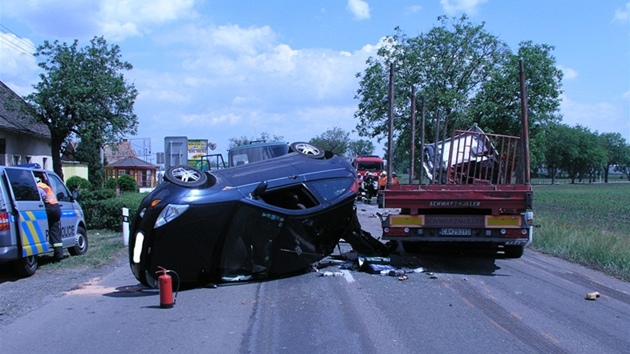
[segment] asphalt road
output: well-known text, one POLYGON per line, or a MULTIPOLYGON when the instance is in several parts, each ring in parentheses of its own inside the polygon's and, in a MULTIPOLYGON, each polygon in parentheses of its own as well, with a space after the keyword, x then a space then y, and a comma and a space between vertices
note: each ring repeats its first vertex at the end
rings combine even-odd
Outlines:
MULTIPOLYGON (((127 267, 121 267, 106 276, 52 300, 0 329, 0 353, 111 353, 118 352, 153 353, 424 353, 630 353, 630 284, 589 269, 526 249, 522 259, 510 260, 463 256, 450 257, 400 255, 392 258, 396 265, 412 268, 423 266, 427 272, 409 274, 407 280, 339 268, 339 262, 331 258, 322 262, 319 273, 308 273, 284 279, 257 283, 247 283, 180 291, 173 309, 160 309, 158 291, 140 287, 127 267), (601 296, 593 301, 585 300, 586 293, 598 291, 601 296), (317 276, 326 271, 342 274, 338 276, 317 276)), ((379 235, 375 206, 358 204, 362 227, 374 235, 379 235)))

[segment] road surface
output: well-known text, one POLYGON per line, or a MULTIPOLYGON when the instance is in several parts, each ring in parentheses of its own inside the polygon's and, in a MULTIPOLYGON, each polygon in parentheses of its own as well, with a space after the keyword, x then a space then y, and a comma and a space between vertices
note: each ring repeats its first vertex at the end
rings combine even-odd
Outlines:
MULTIPOLYGON (((465 257, 446 257, 401 255, 392 258, 396 265, 411 268, 424 267, 427 272, 408 274, 408 280, 340 268, 337 259, 326 259, 320 266, 319 273, 312 272, 284 279, 255 283, 246 283, 180 291, 173 309, 160 309, 158 291, 141 287, 126 266, 122 267, 101 279, 97 279, 50 301, 0 329, 0 353, 113 353, 117 352, 152 353, 426 353, 630 353, 630 285, 592 270, 526 249, 522 259, 512 260, 465 257), (584 295, 596 291, 601 295, 595 300, 586 300, 584 295), (339 276, 317 276, 327 271, 339 276)), ((374 235, 379 235, 375 206, 357 203, 362 227, 374 235)))

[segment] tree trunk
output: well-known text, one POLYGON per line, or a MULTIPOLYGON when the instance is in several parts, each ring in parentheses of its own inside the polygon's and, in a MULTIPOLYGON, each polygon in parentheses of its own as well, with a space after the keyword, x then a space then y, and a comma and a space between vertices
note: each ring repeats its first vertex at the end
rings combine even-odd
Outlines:
POLYGON ((54 139, 51 142, 51 150, 53 167, 53 171, 64 181, 61 158, 61 147, 64 140, 54 139))

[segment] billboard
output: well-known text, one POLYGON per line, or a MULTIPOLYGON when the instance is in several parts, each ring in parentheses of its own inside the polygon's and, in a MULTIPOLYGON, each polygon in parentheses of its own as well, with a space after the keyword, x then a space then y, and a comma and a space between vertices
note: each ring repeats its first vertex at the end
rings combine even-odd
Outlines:
POLYGON ((204 169, 205 160, 206 160, 205 156, 208 155, 208 139, 189 139, 187 143, 187 149, 188 153, 187 157, 189 166, 195 167, 200 169, 204 169))

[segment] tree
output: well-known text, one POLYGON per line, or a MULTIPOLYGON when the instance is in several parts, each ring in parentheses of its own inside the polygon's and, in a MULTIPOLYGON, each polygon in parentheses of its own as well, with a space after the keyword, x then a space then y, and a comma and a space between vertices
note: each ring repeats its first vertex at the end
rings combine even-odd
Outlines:
POLYGON ((81 136, 81 140, 76 149, 75 154, 76 160, 87 163, 88 167, 88 178, 94 188, 101 188, 105 181, 104 164, 107 162, 102 160, 101 155, 101 150, 103 142, 100 139, 97 134, 92 134, 92 132, 86 132, 81 136))
POLYGON ((338 127, 334 127, 326 131, 320 135, 310 140, 309 143, 340 156, 344 156, 348 148, 350 141, 349 137, 349 133, 344 131, 338 127))
POLYGON ((371 140, 360 139, 358 140, 353 140, 348 144, 347 157, 350 158, 363 155, 372 155, 374 151, 374 145, 371 140))
POLYGON ((392 134, 395 138, 394 164, 400 164, 409 160, 411 91, 413 86, 418 96, 424 97, 426 109, 426 127, 427 141, 435 140, 436 133, 443 133, 449 131, 455 126, 459 127, 467 125, 464 109, 481 85, 487 78, 490 72, 489 68, 493 67, 503 60, 507 46, 497 38, 484 30, 484 24, 474 26, 465 15, 458 20, 442 16, 438 18, 440 25, 414 38, 408 38, 397 29, 396 35, 387 38, 386 43, 378 52, 378 58, 369 58, 365 72, 357 74, 360 79, 360 87, 355 97, 360 100, 355 116, 359 120, 357 130, 361 136, 377 137, 380 141, 388 132, 387 103, 389 65, 394 63, 395 73, 394 130, 392 134))
POLYGON ((625 150, 627 145, 625 140, 620 133, 602 133, 599 137, 602 147, 606 153, 606 160, 603 173, 604 175, 604 182, 608 184, 608 173, 611 166, 621 164, 624 158, 625 150))
POLYGON ((229 138, 229 147, 232 148, 239 146, 246 145, 258 142, 277 141, 283 141, 285 137, 275 135, 272 137, 266 132, 262 132, 259 138, 242 136, 239 138, 229 138))
POLYGON ((106 143, 114 144, 123 136, 128 134, 135 135, 137 130, 138 120, 133 111, 133 106, 138 93, 133 84, 128 84, 121 71, 131 70, 133 65, 121 60, 120 48, 116 45, 108 46, 103 37, 94 37, 86 47, 79 49, 77 39, 70 45, 56 41, 52 43, 46 41, 38 47, 35 56, 43 59, 38 65, 45 71, 40 76, 40 82, 34 86, 35 92, 25 98, 32 116, 49 127, 51 135, 51 151, 54 171, 63 177, 62 167, 60 158, 63 150, 71 138, 79 138, 85 134, 97 132, 94 136, 96 140, 93 149, 106 143))
MULTIPOLYGON (((514 123, 504 127, 505 117, 509 117, 510 122, 520 123, 518 64, 519 58, 537 63, 527 66, 529 97, 533 104, 532 126, 543 125, 560 119, 556 114, 559 103, 561 72, 555 68, 555 59, 549 54, 553 47, 526 42, 521 43, 518 54, 513 54, 504 43, 484 29, 484 24, 478 25, 471 23, 465 15, 458 20, 439 17, 440 25, 414 38, 408 38, 396 27, 396 34, 387 38, 375 57, 367 59, 365 71, 356 75, 361 80, 355 96, 359 101, 358 108, 354 115, 359 121, 356 128, 360 136, 376 137, 380 142, 388 133, 388 101, 389 65, 395 65, 394 119, 394 164, 400 165, 409 161, 411 103, 415 99, 418 108, 418 97, 423 97, 425 104, 425 141, 429 142, 443 139, 455 128, 464 129, 477 122, 489 112, 493 113, 484 124, 490 124, 490 130, 505 134, 513 132, 514 123), (412 87, 416 94, 412 97, 412 87), (508 128, 508 132, 500 131, 508 128)), ((532 151, 543 151, 539 146, 533 145, 532 151)), ((416 142, 417 148, 421 139, 417 138, 416 142)))
POLYGON ((545 159, 549 167, 556 167, 566 172, 571 180, 571 183, 575 183, 576 179, 581 179, 589 175, 589 181, 594 180, 594 174, 602 169, 606 158, 605 152, 599 142, 597 134, 592 132, 587 128, 579 125, 573 128, 563 124, 559 124, 553 128, 548 129, 554 133, 548 135, 548 144, 545 151, 545 159))
POLYGON ((545 140, 543 132, 550 124, 561 122, 561 117, 558 112, 560 103, 562 72, 557 66, 555 59, 552 54, 554 47, 547 45, 536 45, 529 41, 519 43, 519 48, 516 54, 509 53, 506 57, 506 61, 493 69, 488 80, 483 83, 479 92, 473 99, 469 110, 470 120, 476 122, 487 132, 516 136, 520 136, 522 127, 521 118, 521 99, 519 73, 519 60, 523 61, 525 81, 527 86, 528 104, 528 121, 530 144, 530 158, 532 166, 541 166, 544 160, 543 153, 545 140))
POLYGON ((619 171, 625 174, 629 182, 630 180, 630 145, 626 145, 622 150, 621 158, 620 159, 619 163, 615 168, 616 171, 619 171))

